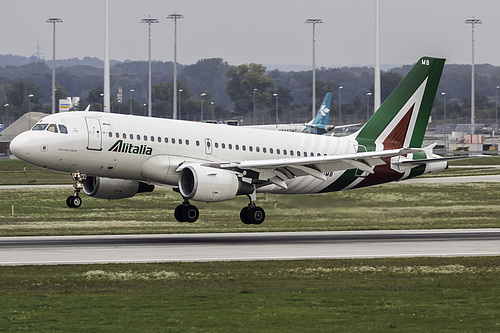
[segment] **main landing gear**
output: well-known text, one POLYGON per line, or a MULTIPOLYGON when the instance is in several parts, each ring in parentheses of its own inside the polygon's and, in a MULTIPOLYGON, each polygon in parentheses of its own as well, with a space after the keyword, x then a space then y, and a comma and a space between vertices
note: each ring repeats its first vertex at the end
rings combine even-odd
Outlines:
MULTIPOLYGON (((254 193, 246 195, 250 198, 250 203, 240 211, 240 218, 243 223, 248 224, 261 224, 265 219, 265 213, 264 209, 255 205, 256 195, 256 191, 252 192, 254 193)), ((192 223, 196 221, 199 217, 199 211, 197 207, 193 205, 191 205, 188 199, 184 198, 183 204, 177 206, 174 211, 174 215, 177 221, 182 222, 187 222, 192 223)))
POLYGON ((254 190, 252 194, 246 194, 249 198, 250 202, 247 207, 244 207, 240 212, 240 218, 243 223, 248 224, 261 224, 265 219, 265 213, 264 209, 255 205, 256 197, 256 191, 254 190))
POLYGON ((73 179, 75 184, 74 185, 74 192, 73 196, 69 196, 66 200, 66 203, 68 207, 73 208, 77 208, 81 206, 82 202, 81 197, 80 199, 79 192, 82 190, 83 186, 84 176, 78 172, 72 174, 73 179))
POLYGON ((183 203, 175 208, 174 215, 177 221, 182 222, 187 222, 192 223, 196 221, 199 217, 199 211, 197 207, 193 205, 190 204, 188 199, 184 199, 183 203))

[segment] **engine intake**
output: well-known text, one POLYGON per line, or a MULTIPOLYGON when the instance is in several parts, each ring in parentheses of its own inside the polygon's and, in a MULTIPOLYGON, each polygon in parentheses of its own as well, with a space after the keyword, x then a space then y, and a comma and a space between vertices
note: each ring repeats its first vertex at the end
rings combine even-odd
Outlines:
POLYGON ((230 171, 197 165, 189 165, 182 169, 180 174, 178 183, 180 192, 184 198, 205 202, 213 202, 224 201, 233 199, 237 195, 253 193, 253 185, 240 181, 234 172, 230 171))
POLYGON ((150 185, 142 182, 129 180, 107 178, 88 176, 83 183, 83 190, 85 194, 94 197, 104 199, 120 199, 132 197, 137 193, 150 192, 154 191, 154 185, 150 185))

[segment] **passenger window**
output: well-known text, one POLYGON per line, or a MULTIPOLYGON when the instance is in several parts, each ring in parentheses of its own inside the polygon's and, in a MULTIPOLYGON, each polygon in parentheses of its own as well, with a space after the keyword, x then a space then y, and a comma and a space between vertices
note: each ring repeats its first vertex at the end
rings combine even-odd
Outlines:
POLYGON ((175 144, 176 140, 175 142, 175 138, 172 138, 171 140, 172 144, 175 144))
POLYGON ((215 142, 215 148, 218 148, 219 146, 218 142, 215 142))
POLYGON ((187 138, 185 141, 186 146, 187 145, 189 145, 189 141, 187 138))
POLYGON ((307 152, 304 152, 304 157, 307 157, 308 156, 307 152))
POLYGON ((243 152, 244 151, 246 151, 246 147, 244 144, 242 147, 243 152))
POLYGON ((119 138, 119 133, 117 131, 115 134, 116 138, 119 138))
POLYGON ((178 144, 182 144, 182 139, 179 139, 178 142, 178 144))
POLYGON ((166 143, 168 143, 168 139, 166 136, 164 139, 165 144, 166 143))
POLYGON ((269 150, 270 154, 273 154, 273 148, 270 148, 269 150))
POLYGON ((232 144, 228 144, 228 147, 231 151, 232 147, 232 144))
POLYGON ((158 137, 158 142, 162 143, 161 142, 161 137, 158 137))
POLYGON ((287 150, 283 150, 283 154, 286 155, 287 155, 287 150))
POLYGON ((131 134, 129 136, 131 141, 132 139, 133 141, 133 134, 131 134))
POLYGON ((147 142, 147 136, 145 135, 143 137, 145 142, 146 140, 147 142))
POLYGON ((276 152, 279 156, 280 153, 280 149, 277 149, 276 152))
POLYGON ((300 151, 297 151, 297 156, 300 157, 301 155, 300 151))
POLYGON ((235 149, 238 150, 239 150, 239 145, 235 145, 235 149))
POLYGON ((112 132, 109 132, 109 137, 112 138, 112 132))
POLYGON ((257 145, 256 150, 257 153, 260 152, 260 149, 257 145))
POLYGON ((155 141, 155 137, 153 136, 151 136, 151 141, 154 142, 155 141))
POLYGON ((60 133, 64 134, 68 134, 68 131, 65 125, 58 125, 59 131, 60 133))
POLYGON ((196 146, 200 146, 200 143, 197 139, 196 144, 196 146))
POLYGON ((222 143, 221 145, 223 150, 224 148, 225 150, 225 145, 226 147, 225 143, 222 143))
POLYGON ((263 153, 266 153, 267 151, 267 150, 264 146, 263 148, 263 153))
POLYGON ((139 142, 140 140, 140 135, 137 135, 136 137, 139 142))
POLYGON ((252 152, 253 151, 253 147, 251 146, 249 146, 249 151, 252 152))
POLYGON ((53 132, 54 133, 58 133, 57 126, 54 124, 50 124, 47 129, 47 131, 53 132))
POLYGON ((123 138, 124 139, 128 138, 127 137, 126 133, 124 133, 122 134, 123 138))

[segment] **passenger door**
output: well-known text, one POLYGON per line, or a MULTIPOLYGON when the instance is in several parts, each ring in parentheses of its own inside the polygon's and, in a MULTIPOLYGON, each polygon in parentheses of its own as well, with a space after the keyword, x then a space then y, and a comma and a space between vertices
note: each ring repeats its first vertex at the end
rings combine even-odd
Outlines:
POLYGON ((88 137, 88 141, 87 148, 88 150, 92 150, 101 151, 102 149, 102 131, 101 127, 100 120, 96 118, 85 118, 86 122, 88 137))

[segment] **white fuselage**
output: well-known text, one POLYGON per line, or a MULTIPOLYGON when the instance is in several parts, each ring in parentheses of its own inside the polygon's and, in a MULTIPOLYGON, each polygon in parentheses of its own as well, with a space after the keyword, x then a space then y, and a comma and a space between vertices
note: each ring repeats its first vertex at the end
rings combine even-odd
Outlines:
MULTIPOLYGON (((354 136, 335 137, 264 130, 231 126, 97 112, 71 112, 50 115, 40 120, 38 124, 54 125, 67 127, 67 134, 60 131, 36 130, 27 131, 15 138, 11 145, 16 156, 29 163, 53 170, 68 172, 79 172, 90 176, 134 180, 177 186, 179 173, 178 168, 182 163, 231 162, 274 159, 292 159, 316 156, 348 154, 355 154, 359 148, 354 136)), ((359 185, 365 178, 359 175, 344 176, 340 181, 334 184, 347 170, 325 173, 326 180, 308 175, 289 179, 286 187, 269 184, 261 184, 256 191, 294 194, 341 190, 365 185, 359 185)), ((410 176, 410 169, 397 175, 397 179, 404 179, 410 176)))

